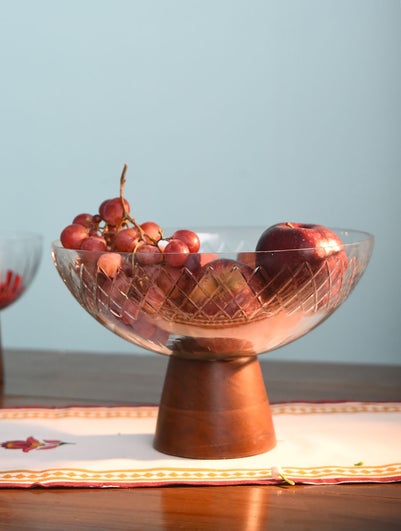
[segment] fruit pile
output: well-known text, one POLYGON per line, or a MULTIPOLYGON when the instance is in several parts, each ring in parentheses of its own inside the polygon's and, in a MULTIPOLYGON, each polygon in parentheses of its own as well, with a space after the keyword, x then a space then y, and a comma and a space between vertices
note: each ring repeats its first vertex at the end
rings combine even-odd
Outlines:
POLYGON ((255 251, 237 254, 235 259, 200 252, 200 237, 189 229, 178 230, 167 237, 158 223, 151 221, 138 223, 131 213, 130 203, 124 197, 127 166, 125 164, 120 180, 120 195, 102 202, 96 214, 79 213, 61 233, 60 238, 63 247, 79 251, 79 267, 84 267, 88 286, 92 277, 102 291, 95 296, 106 299, 104 306, 125 324, 137 327, 142 317, 162 315, 167 320, 202 323, 207 326, 237 322, 247 322, 283 311, 292 312, 300 308, 316 311, 330 304, 339 295, 348 260, 343 243, 334 231, 320 225, 292 223, 279 223, 265 230, 260 236, 255 251))

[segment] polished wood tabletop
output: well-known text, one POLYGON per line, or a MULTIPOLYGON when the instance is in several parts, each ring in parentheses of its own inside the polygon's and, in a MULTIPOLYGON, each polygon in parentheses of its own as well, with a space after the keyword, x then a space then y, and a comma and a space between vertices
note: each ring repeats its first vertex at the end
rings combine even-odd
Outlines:
MULTIPOLYGON (((118 489, 64 488, 0 489, 0 529, 13 530, 144 530, 239 530, 243 531, 287 529, 304 530, 376 530, 401 529, 401 483, 387 484, 365 484, 273 486, 153 487, 118 489)), ((168 358, 153 354, 129 355, 6 350, 4 354, 5 383, 0 393, 0 407, 37 405, 56 406, 79 404, 146 404, 159 402, 168 358)), ((298 400, 338 400, 401 401, 401 366, 364 365, 277 361, 261 356, 261 363, 264 377, 271 402, 298 400)))

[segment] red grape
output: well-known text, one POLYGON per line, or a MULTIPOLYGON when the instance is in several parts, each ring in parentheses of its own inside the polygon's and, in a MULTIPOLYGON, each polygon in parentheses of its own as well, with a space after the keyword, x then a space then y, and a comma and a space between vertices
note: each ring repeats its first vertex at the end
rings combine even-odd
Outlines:
MULTIPOLYGON (((102 212, 101 215, 104 220, 107 223, 114 226, 119 225, 123 219, 124 213, 120 196, 112 199, 107 200, 100 208, 102 212)), ((124 199, 125 211, 128 214, 130 210, 130 206, 127 200, 124 199)))
POLYGON ((164 257, 166 264, 167 264, 173 267, 180 267, 184 265, 187 259, 190 252, 187 245, 181 240, 177 239, 171 239, 164 249, 164 257))
POLYGON ((89 232, 88 228, 80 224, 71 224, 64 228, 60 236, 61 243, 65 248, 72 249, 80 249, 82 242, 89 236, 89 232))
POLYGON ((163 254, 157 246, 149 244, 143 243, 136 249, 135 257, 139 264, 144 265, 152 265, 157 264, 162 262, 163 258, 163 254))
POLYGON ((105 274, 108 278, 114 278, 118 272, 121 268, 122 264, 122 257, 118 253, 108 252, 110 253, 105 253, 100 256, 97 262, 97 269, 105 274))
POLYGON ((136 227, 129 228, 123 229, 116 233, 113 242, 114 250, 122 252, 134 252, 135 248, 138 243, 140 235, 139 229, 136 227))
POLYGON ((194 232, 190 230, 185 229, 181 229, 174 232, 172 236, 173 239, 177 239, 182 241, 186 244, 188 248, 191 253, 195 253, 199 251, 200 245, 200 240, 198 235, 194 232))
POLYGON ((143 222, 140 226, 143 231, 145 232, 144 239, 147 243, 152 243, 157 242, 162 239, 162 236, 163 232, 160 226, 156 223, 152 221, 143 222))
POLYGON ((99 207, 99 215, 101 219, 104 219, 104 211, 107 204, 110 200, 111 199, 107 199, 102 202, 99 207))
POLYGON ((79 224, 84 226, 85 227, 90 228, 93 226, 94 222, 93 217, 91 214, 87 213, 81 213, 83 214, 78 214, 73 220, 73 224, 79 224))
POLYGON ((80 248, 81 250, 100 251, 106 251, 107 249, 107 244, 105 239, 104 238, 100 236, 93 235, 83 240, 83 241, 80 248))

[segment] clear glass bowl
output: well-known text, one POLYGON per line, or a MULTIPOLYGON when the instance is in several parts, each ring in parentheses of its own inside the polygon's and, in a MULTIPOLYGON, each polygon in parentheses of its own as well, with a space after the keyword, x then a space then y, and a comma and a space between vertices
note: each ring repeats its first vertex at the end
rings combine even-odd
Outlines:
POLYGON ((120 253, 123 265, 118 275, 111 279, 97 269, 97 260, 101 253, 92 251, 79 251, 64 249, 58 242, 53 245, 52 254, 57 270, 68 288, 84 309, 114 333, 145 349, 167 355, 187 356, 206 359, 224 359, 257 355, 280 347, 302 336, 322 322, 344 302, 364 272, 372 252, 373 236, 356 230, 338 230, 348 259, 348 264, 323 261, 317 269, 311 266, 309 249, 290 251, 275 251, 275 255, 294 253, 298 254, 298 266, 290 271, 286 267, 272 276, 256 265, 258 253, 252 252, 263 229, 257 228, 240 228, 196 229, 202 242, 200 253, 192 255, 185 267, 175 268, 162 265, 146 265, 140 253, 120 253))
POLYGON ((42 238, 40 234, 25 232, 0 232, 0 310, 1 310, 13 303, 24 293, 31 283, 39 267, 42 249, 42 238))
MULTIPOLYGON (((0 231, 0 310, 3 310, 18 300, 30 285, 36 273, 40 263, 42 248, 42 236, 38 234, 29 232, 24 232, 0 231)), ((4 382, 2 356, 1 335, 0 337, 0 385, 4 382)))

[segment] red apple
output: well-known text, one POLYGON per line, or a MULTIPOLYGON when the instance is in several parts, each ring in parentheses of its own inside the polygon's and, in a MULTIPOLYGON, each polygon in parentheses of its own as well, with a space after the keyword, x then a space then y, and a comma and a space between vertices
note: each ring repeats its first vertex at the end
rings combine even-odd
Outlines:
POLYGON ((254 275, 254 270, 245 264, 230 259, 222 258, 208 263, 202 267, 195 273, 196 283, 188 294, 186 303, 182 306, 187 313, 196 314, 201 319, 213 321, 229 321, 233 319, 243 321, 253 318, 262 307, 260 294, 265 287, 259 276, 254 275))
POLYGON ((344 274, 348 263, 348 259, 342 240, 334 231, 321 225, 283 222, 266 229, 261 236, 256 246, 257 258, 257 265, 264 269, 274 290, 282 299, 291 300, 302 309, 319 309, 330 304, 330 302, 336 299, 340 291, 344 274))

